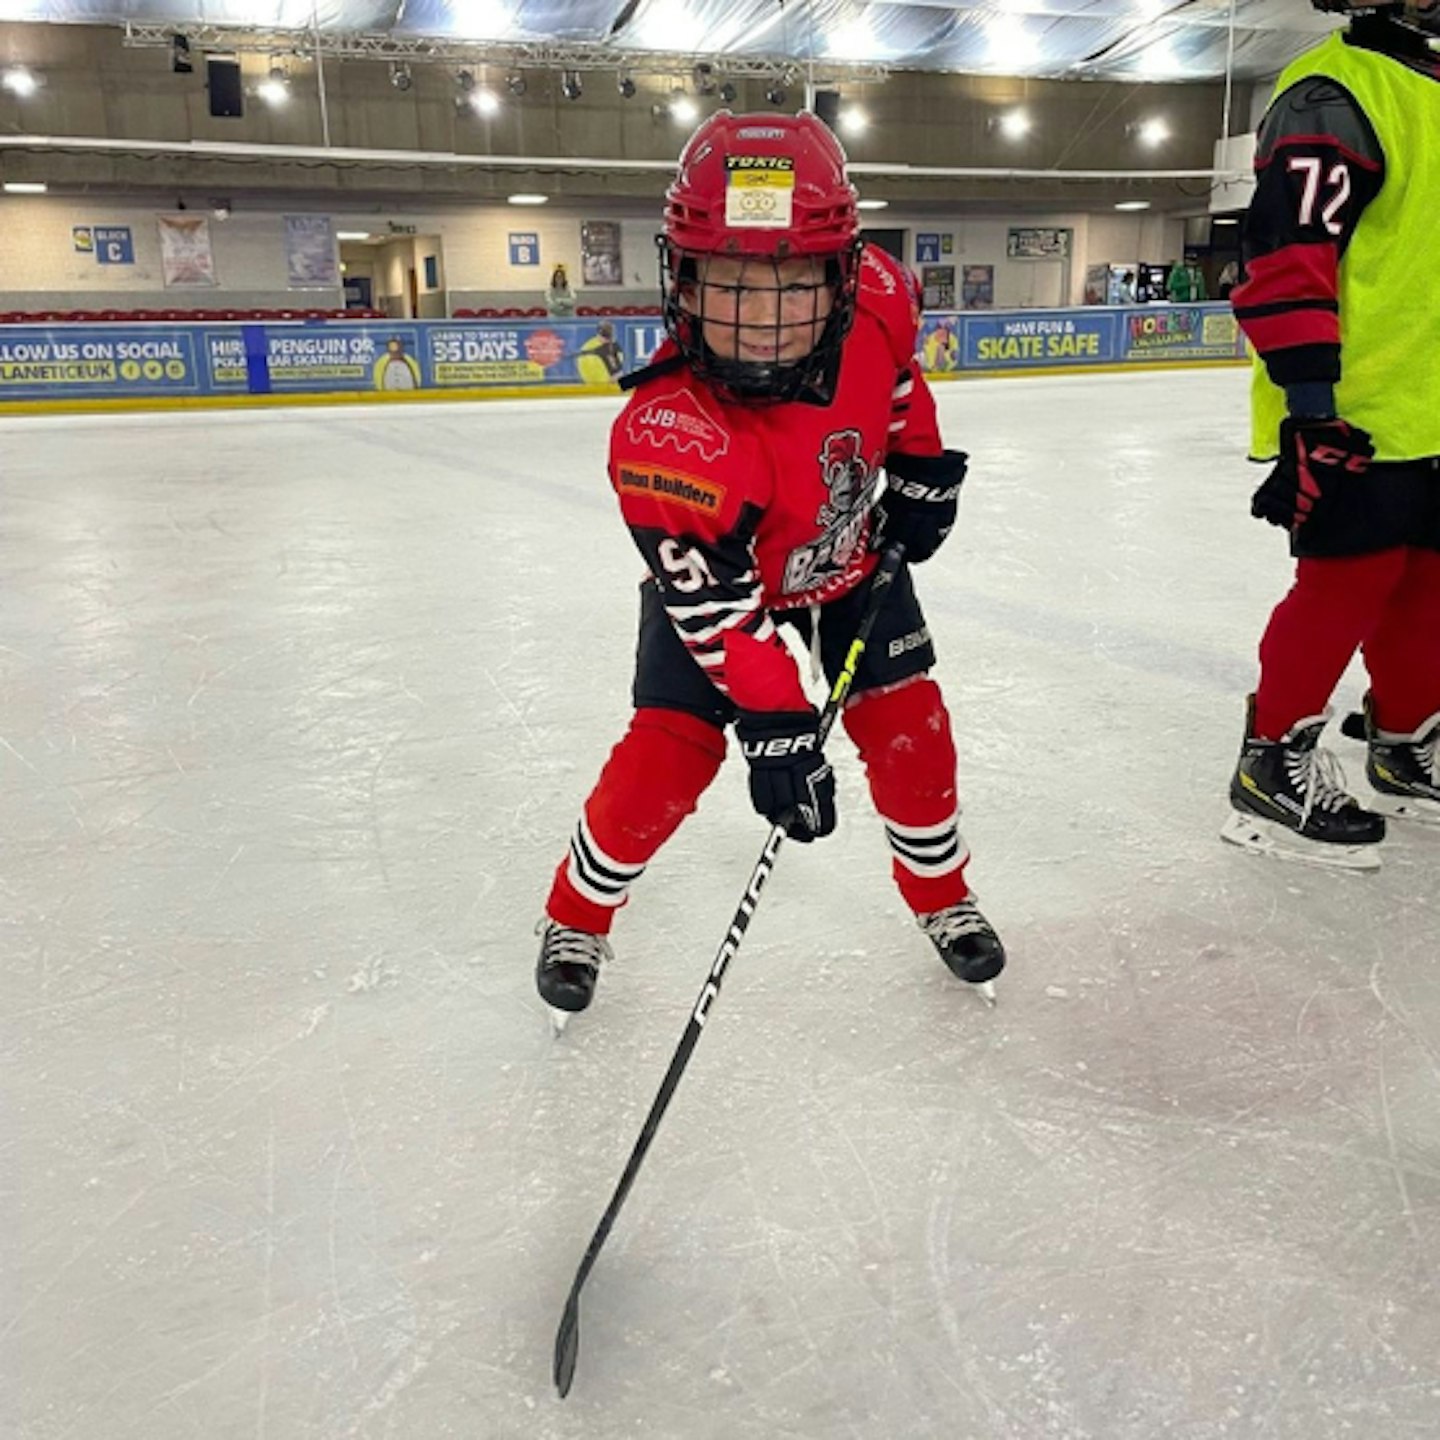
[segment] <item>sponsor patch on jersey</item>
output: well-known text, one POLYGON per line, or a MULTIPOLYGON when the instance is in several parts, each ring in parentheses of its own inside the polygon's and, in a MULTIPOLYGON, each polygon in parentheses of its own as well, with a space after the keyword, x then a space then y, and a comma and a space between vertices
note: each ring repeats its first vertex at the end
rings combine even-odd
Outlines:
POLYGON ((786 228, 792 223, 795 179, 793 156, 726 155, 726 225, 738 228, 786 228))
POLYGON ((679 456, 693 450, 705 463, 712 463, 729 453, 730 437, 721 424, 707 413, 693 392, 685 388, 678 388, 635 407, 627 418, 626 433, 632 445, 651 445, 660 450, 672 445, 679 456))
POLYGON ((738 140, 783 140, 786 134, 784 130, 778 127, 768 126, 750 126, 739 129, 735 133, 738 140))
POLYGON ((711 479, 691 475, 657 466, 642 466, 622 463, 619 468, 620 489, 624 493, 640 493, 712 516, 720 512, 726 491, 724 486, 711 479))

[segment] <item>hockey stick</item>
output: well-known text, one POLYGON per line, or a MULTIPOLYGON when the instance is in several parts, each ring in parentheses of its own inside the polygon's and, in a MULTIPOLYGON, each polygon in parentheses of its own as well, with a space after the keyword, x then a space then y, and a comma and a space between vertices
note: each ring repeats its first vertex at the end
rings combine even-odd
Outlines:
MULTIPOLYGON (((624 1203, 698 1040, 729 964, 734 957, 752 919, 786 833, 785 826, 775 825, 769 834, 714 961, 618 1185, 588 1245, 571 1288, 556 1337, 552 1377, 562 1399, 570 1390, 578 1354, 580 1293, 624 1203)), ((872 586, 859 626, 818 721, 819 744, 823 746, 851 687, 875 621, 904 558, 904 545, 888 545, 872 577, 872 586)))

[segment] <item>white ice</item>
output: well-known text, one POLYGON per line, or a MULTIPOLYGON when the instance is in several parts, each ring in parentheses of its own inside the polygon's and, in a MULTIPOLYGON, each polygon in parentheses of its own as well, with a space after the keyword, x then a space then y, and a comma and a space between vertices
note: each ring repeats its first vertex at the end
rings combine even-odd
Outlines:
MULTIPOLYGON (((548 1380, 553 1334, 580 1255, 612 1192, 766 831, 749 809, 738 760, 637 888, 595 1007, 556 1042, 532 988, 533 925, 581 801, 626 718, 638 563, 603 478, 611 400, 0 420, 0 958, 4 979, 0 1433, 25 1440, 569 1440, 1032 1440, 1440 1436, 1440 833, 1396 828, 1377 876, 1331 875, 1249 856, 1218 841, 1259 631, 1290 577, 1282 535, 1249 519, 1242 371, 956 383, 937 391, 948 437, 974 455, 957 536, 918 576, 958 734, 973 882, 1012 954, 994 1012, 960 991, 903 913, 854 756, 836 746, 844 820, 831 841, 786 849, 667 1118, 585 1293, 576 1387, 562 1404, 548 1380)), ((1331 741, 1358 778, 1360 747, 1331 741)))

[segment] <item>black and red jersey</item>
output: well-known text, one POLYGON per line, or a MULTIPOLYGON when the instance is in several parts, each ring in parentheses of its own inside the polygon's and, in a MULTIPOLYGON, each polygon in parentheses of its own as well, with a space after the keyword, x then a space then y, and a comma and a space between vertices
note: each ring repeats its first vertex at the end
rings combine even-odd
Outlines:
MULTIPOLYGON (((1237 318, 1275 384, 1283 387, 1335 385, 1341 375, 1341 326, 1339 312, 1339 269, 1362 215, 1386 183, 1386 155, 1363 108, 1339 80, 1310 75, 1278 94, 1264 117, 1257 136, 1256 189, 1242 229, 1243 278, 1230 297, 1237 318)), ((1390 25, 1375 27, 1375 49, 1423 74, 1440 80, 1440 61, 1419 38, 1390 25)), ((1358 26, 1346 42, 1369 50, 1368 29, 1358 26)))
MULTIPOLYGON (((871 513, 888 453, 930 455, 942 452, 933 399, 913 357, 919 313, 908 272, 885 253, 867 245, 862 255, 855 321, 843 347, 833 401, 824 407, 802 402, 750 406, 728 400, 682 365, 641 383, 612 428, 609 468, 626 523, 658 584, 670 621, 705 674, 743 710, 796 709, 806 703, 796 666, 777 635, 771 612, 822 604, 860 585, 876 563, 870 548, 871 513)), ((675 354, 668 342, 655 357, 659 363, 675 354)))

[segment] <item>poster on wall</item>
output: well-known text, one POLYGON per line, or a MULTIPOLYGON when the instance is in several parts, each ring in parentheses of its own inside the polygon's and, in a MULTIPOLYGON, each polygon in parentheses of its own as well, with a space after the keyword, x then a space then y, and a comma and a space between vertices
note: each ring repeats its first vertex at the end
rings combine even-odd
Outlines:
POLYGON ((288 288, 337 288, 340 284, 338 251, 329 216, 284 215, 284 225, 288 288))
POLYGON ((1007 256, 1012 259, 1036 259, 1047 260, 1068 258, 1071 253, 1072 230, 1068 228, 1042 227, 1010 227, 1007 234, 1007 256))
POLYGON ((994 305, 994 265, 967 265, 962 268, 962 308, 967 309, 992 309, 994 305))
POLYGON ((925 311, 955 309, 955 267, 951 265, 925 265, 921 269, 922 292, 922 304, 925 311))
POLYGON ((217 285, 208 218, 186 215, 156 216, 159 233, 163 282, 167 288, 212 287, 217 285))
POLYGON ((621 230, 619 222, 583 222, 581 229, 582 281, 585 286, 621 285, 623 281, 621 246, 621 230))

